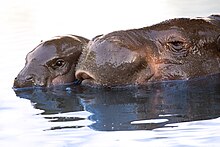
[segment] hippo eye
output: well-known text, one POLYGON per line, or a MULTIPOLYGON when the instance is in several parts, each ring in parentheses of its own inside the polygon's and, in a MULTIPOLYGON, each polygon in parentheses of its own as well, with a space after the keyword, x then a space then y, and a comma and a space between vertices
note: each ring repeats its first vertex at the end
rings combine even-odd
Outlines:
POLYGON ((54 68, 62 67, 65 63, 66 62, 62 59, 57 59, 55 63, 53 65, 54 68))
POLYGON ((168 44, 169 48, 170 47, 172 51, 176 52, 181 51, 184 47, 184 42, 178 41, 172 41, 168 42, 168 44))
POLYGON ((166 43, 167 48, 172 51, 173 54, 179 56, 183 57, 187 56, 188 52, 189 44, 186 42, 185 41, 173 40, 174 41, 170 41, 166 43))

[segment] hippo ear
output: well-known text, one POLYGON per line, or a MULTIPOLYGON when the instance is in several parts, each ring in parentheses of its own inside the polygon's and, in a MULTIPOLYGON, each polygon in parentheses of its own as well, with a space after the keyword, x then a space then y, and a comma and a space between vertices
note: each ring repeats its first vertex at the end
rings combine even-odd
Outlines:
POLYGON ((212 15, 207 18, 209 18, 209 22, 213 24, 213 25, 217 25, 215 26, 220 27, 220 15, 212 15))
POLYGON ((217 45, 219 52, 220 50, 220 34, 217 39, 217 45))
POLYGON ((93 38, 92 37, 92 41, 93 41, 98 38, 104 35, 102 34, 100 35, 98 35, 93 38))

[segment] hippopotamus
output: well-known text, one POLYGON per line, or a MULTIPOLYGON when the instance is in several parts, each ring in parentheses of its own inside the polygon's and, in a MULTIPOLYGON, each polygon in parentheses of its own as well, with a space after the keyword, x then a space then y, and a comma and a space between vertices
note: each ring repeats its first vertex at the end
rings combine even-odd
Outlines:
POLYGON ((204 76, 220 73, 220 15, 212 15, 208 17, 190 18, 176 18, 164 21, 154 25, 137 29, 124 30, 111 32, 111 33, 97 37, 91 40, 83 51, 76 67, 76 78, 82 81, 82 85, 87 85, 95 87, 98 86, 110 87, 130 85, 145 85, 151 83, 155 83, 171 80, 187 80, 204 76))
POLYGON ((63 36, 57 36, 47 41, 43 41, 36 47, 30 52, 26 55, 26 63, 24 67, 17 76, 14 81, 14 88, 33 87, 48 87, 52 86, 65 84, 74 82, 75 78, 75 67, 84 47, 88 42, 89 40, 83 37, 74 35, 67 35, 63 36))

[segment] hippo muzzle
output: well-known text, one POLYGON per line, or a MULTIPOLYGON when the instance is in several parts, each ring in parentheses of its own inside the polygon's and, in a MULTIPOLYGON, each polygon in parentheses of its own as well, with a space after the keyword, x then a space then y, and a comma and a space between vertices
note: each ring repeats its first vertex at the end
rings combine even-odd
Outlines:
POLYGON ((46 67, 38 65, 39 66, 35 66, 30 64, 31 65, 26 65, 17 76, 14 81, 14 85, 13 86, 14 88, 31 87, 46 87, 51 84, 51 79, 49 73, 50 73, 46 67))

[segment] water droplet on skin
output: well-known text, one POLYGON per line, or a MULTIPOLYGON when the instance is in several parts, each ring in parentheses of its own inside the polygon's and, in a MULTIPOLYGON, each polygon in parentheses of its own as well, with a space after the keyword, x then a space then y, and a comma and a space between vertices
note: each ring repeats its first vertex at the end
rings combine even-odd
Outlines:
POLYGON ((71 92, 71 88, 69 87, 67 87, 66 90, 67 92, 71 92))

